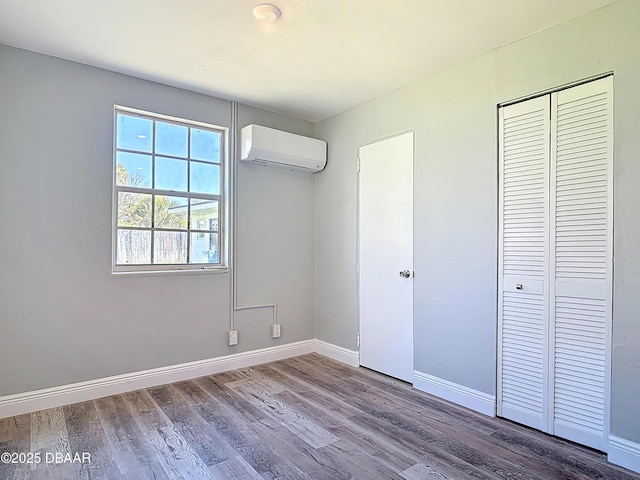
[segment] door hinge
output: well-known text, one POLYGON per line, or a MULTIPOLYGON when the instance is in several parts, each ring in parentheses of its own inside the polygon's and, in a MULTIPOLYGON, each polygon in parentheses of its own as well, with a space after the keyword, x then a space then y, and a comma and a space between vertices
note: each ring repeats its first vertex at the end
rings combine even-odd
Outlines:
POLYGON ((357 173, 360 173, 361 169, 361 160, 359 157, 357 160, 357 173))

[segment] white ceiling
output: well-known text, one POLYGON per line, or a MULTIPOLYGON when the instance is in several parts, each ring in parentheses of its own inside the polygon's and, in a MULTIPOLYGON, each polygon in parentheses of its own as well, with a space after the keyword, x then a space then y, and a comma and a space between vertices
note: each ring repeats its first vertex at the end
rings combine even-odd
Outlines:
POLYGON ((275 24, 261 25, 252 17, 252 9, 259 0, 0 0, 0 43, 11 45, 224 98, 315 121, 326 118, 419 79, 506 44, 577 17, 608 4, 615 0, 273 0, 282 12, 282 18, 275 24))

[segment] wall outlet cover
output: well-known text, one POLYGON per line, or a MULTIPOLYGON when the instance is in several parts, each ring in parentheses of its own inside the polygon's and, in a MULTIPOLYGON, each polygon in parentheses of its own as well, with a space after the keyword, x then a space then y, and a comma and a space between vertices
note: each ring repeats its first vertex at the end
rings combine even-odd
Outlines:
POLYGON ((279 338, 281 335, 281 325, 279 324, 272 324, 272 338, 279 338))
POLYGON ((228 334, 228 345, 231 346, 237 345, 238 341, 238 331, 236 330, 231 330, 227 332, 228 334))

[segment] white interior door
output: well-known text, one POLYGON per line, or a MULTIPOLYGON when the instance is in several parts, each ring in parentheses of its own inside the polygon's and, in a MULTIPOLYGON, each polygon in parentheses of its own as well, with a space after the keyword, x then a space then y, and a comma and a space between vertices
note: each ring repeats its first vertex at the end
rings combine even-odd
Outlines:
POLYGON ((553 384, 553 434, 601 450, 606 450, 609 426, 610 336, 612 308, 613 212, 612 204, 613 128, 613 76, 552 94, 551 191, 551 208, 555 218, 551 225, 551 293, 550 297, 551 329, 555 334, 554 355, 550 358, 553 384))
POLYGON ((413 171, 414 149, 413 133, 409 132, 359 148, 360 171, 359 176, 359 280, 360 334, 360 365, 412 383, 413 371, 413 171))
POLYGON ((549 317, 548 305, 549 291, 548 273, 549 251, 549 167, 550 100, 548 96, 543 96, 500 109, 500 214, 498 334, 498 415, 548 433, 549 404, 548 399, 549 317))

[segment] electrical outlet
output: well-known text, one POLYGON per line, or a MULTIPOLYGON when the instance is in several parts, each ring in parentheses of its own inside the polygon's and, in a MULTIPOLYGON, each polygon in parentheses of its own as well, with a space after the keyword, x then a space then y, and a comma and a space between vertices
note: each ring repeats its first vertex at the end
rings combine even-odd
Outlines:
POLYGON ((357 333, 356 336, 356 347, 359 348, 360 348, 360 333, 357 333))
POLYGON ((272 334, 272 338, 279 338, 281 335, 281 325, 279 324, 272 324, 271 332, 272 334))
POLYGON ((231 346, 237 345, 238 341, 238 331, 236 330, 232 330, 228 331, 228 345, 231 346))

